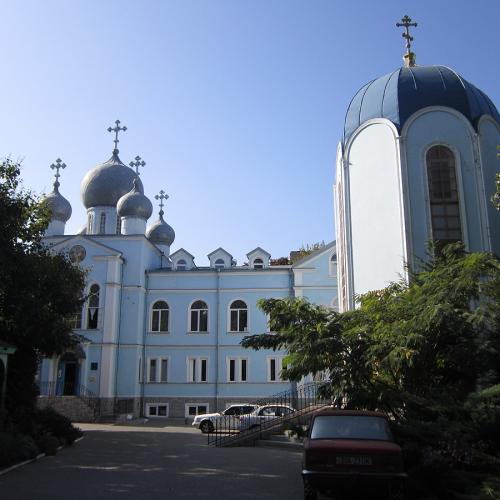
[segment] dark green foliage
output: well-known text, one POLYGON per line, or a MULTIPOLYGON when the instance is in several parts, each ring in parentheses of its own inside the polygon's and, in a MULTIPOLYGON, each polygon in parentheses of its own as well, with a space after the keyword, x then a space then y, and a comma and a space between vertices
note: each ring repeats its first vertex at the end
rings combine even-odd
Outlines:
POLYGON ((79 268, 71 264, 66 256, 53 254, 42 244, 41 239, 48 222, 48 212, 32 193, 21 189, 19 176, 20 166, 8 159, 0 163, 0 338, 17 348, 16 354, 9 358, 7 404, 11 412, 20 414, 33 408, 36 392, 33 382, 39 356, 59 353, 75 343, 67 319, 81 308, 85 276, 79 268))
POLYGON ((62 415, 61 415, 51 408, 46 408, 46 409, 36 411, 36 424, 38 427, 38 432, 43 435, 52 435, 56 437, 60 440, 60 444, 71 445, 75 440, 83 435, 81 430, 73 426, 70 420, 62 415))
POLYGON ((37 445, 41 452, 47 455, 55 455, 57 452, 60 445, 59 440, 55 437, 49 434, 45 434, 40 436, 37 440, 37 445))
MULTIPOLYGON (((342 314, 299 300, 263 300, 259 305, 270 317, 270 329, 277 333, 246 337, 241 344, 250 348, 284 348, 289 351, 283 376, 296 381, 309 373, 328 372, 331 380, 330 394, 345 407, 384 410, 393 418, 397 435, 405 450, 407 466, 413 477, 432 485, 438 498, 451 483, 456 470, 497 474, 500 461, 500 388, 500 263, 494 256, 482 253, 466 253, 460 243, 433 250, 432 256, 419 273, 410 273, 410 283, 393 283, 387 288, 358 297, 359 308, 342 314)), ((468 476, 468 484, 458 481, 464 491, 479 491, 488 479, 468 476)))

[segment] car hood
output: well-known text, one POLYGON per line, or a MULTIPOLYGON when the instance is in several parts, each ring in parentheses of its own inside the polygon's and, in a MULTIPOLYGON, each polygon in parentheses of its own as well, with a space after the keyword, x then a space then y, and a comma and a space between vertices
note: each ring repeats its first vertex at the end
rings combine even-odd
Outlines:
POLYGON ((220 417, 221 415, 221 413, 211 413, 209 414, 205 414, 196 416, 194 419, 194 421, 199 421, 203 419, 215 417, 220 417))

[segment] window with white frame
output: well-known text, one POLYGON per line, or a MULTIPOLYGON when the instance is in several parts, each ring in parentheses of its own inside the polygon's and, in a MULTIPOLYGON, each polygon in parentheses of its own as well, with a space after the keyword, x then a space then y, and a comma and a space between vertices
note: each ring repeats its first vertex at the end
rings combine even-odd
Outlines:
POLYGON ((187 378, 188 382, 193 383, 202 383, 208 381, 208 358, 200 357, 187 357, 187 378))
POLYGON ((97 329, 99 324, 99 314, 100 306, 99 308, 100 300, 100 288, 98 284, 92 284, 89 290, 89 294, 87 304, 87 329, 97 329))
POLYGON ((198 415, 200 415, 207 414, 209 410, 209 404, 207 403, 189 403, 185 405, 185 417, 193 418, 198 415))
POLYGON ((148 363, 148 370, 147 379, 149 383, 168 383, 168 368, 169 362, 168 358, 149 358, 148 363))
POLYGON ((244 301, 240 300, 236 300, 231 303, 230 308, 230 332, 246 332, 248 329, 248 309, 247 305, 244 301))
POLYGON ((69 319, 70 325, 70 326, 73 330, 82 328, 82 321, 83 317, 82 315, 82 311, 81 309, 76 313, 69 319))
POLYGON ((151 417, 169 417, 169 407, 168 403, 146 403, 146 416, 151 417))
POLYGON ((120 216, 118 215, 117 215, 116 232, 116 234, 121 234, 122 221, 120 216))
POLYGON ((160 300, 155 302, 152 307, 151 320, 151 324, 150 331, 157 333, 167 333, 169 325, 169 308, 168 304, 164 301, 160 300))
POLYGON ((189 325, 189 332, 194 333, 206 333, 208 330, 208 306, 204 301, 198 300, 193 303, 190 308, 189 325))
POLYGON ((223 269, 225 268, 225 264, 224 260, 219 258, 219 259, 216 260, 214 264, 215 269, 223 269))
POLYGON ((260 258, 256 258, 253 263, 254 270, 255 269, 263 269, 264 267, 264 263, 262 259, 260 258))
POLYGON ((228 357, 227 360, 227 382, 246 382, 248 378, 248 359, 239 357, 228 357))
POLYGON ((283 364, 283 356, 271 356, 267 358, 267 378, 268 382, 280 382, 284 380, 281 377, 281 372, 284 367, 283 364))
POLYGON ((106 222, 106 213, 102 212, 100 215, 100 219, 99 232, 101 234, 105 234, 106 222))
POLYGON ((335 251, 330 257, 329 266, 329 272, 330 276, 335 277, 336 277, 337 273, 337 255, 335 251))
POLYGON ((179 270, 186 270, 187 268, 187 264, 185 260, 184 259, 180 259, 177 263, 176 265, 176 269, 179 270))
POLYGON ((93 214, 89 213, 88 216, 87 230, 87 234, 92 234, 93 228, 93 222, 94 218, 93 214))

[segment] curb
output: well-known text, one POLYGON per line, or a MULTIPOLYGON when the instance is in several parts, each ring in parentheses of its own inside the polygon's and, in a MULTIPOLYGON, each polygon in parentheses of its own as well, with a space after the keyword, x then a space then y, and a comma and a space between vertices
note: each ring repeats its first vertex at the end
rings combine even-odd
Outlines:
MULTIPOLYGON (((7 473, 34 462, 39 460, 47 456, 45 453, 42 453, 31 459, 15 464, 5 469, 0 470, 0 476, 7 474, 7 473)), ((84 436, 81 437, 76 439, 73 443, 74 444, 82 440, 84 436)), ((66 448, 65 446, 59 446, 57 449, 58 453, 61 449, 66 448)))

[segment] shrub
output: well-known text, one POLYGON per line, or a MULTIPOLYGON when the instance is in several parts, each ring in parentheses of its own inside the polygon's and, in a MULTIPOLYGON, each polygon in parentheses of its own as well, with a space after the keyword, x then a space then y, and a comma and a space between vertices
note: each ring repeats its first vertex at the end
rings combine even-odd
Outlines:
POLYGON ((4 432, 0 432, 0 467, 6 467, 22 461, 37 457, 39 450, 32 438, 28 436, 4 432))
POLYGON ((42 452, 47 454, 45 455, 55 455, 60 444, 58 439, 54 436, 50 434, 44 434, 39 437, 37 441, 38 446, 42 452))
POLYGON ((35 415, 35 421, 38 426, 40 435, 49 434, 55 437, 61 441, 61 444, 66 444, 71 445, 75 440, 83 435, 82 431, 74 426, 69 419, 61 415, 51 408, 47 408, 42 410, 38 410, 35 415))

